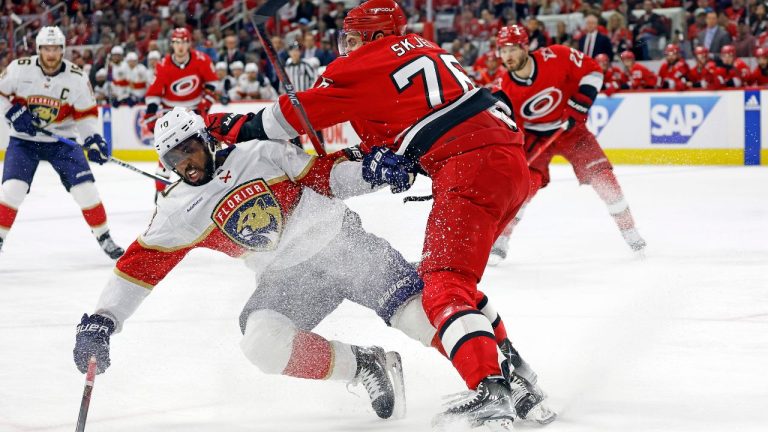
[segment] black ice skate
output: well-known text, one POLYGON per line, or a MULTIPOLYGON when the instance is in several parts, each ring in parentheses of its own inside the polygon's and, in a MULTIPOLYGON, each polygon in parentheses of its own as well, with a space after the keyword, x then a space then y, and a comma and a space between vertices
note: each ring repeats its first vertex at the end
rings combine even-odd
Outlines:
POLYGON ((111 259, 116 260, 122 256, 125 252, 122 248, 115 244, 110 235, 109 230, 97 238, 97 242, 98 242, 102 249, 111 259))
POLYGON ((437 415, 432 422, 433 427, 437 429, 453 429, 452 425, 460 422, 465 423, 472 428, 484 426, 491 430, 511 430, 516 416, 514 404, 509 384, 506 379, 500 376, 491 376, 482 380, 475 391, 464 392, 453 400, 448 402, 446 411, 437 415))
MULTIPOLYGON (((395 400, 396 398, 394 386, 388 370, 387 355, 383 349, 377 346, 367 347, 351 346, 356 357, 357 367, 355 381, 363 384, 367 391, 371 400, 371 405, 378 416, 383 419, 391 418, 395 409, 395 400)), ((392 360, 398 363, 397 367, 402 370, 399 364, 399 355, 395 356, 391 355, 396 353, 389 353, 392 360)), ((400 385, 402 388, 402 376, 400 376, 400 385)))
POLYGON ((0 237, 0 251, 2 251, 2 247, 3 245, 4 239, 0 237))
POLYGON ((509 246, 509 237, 499 236, 493 245, 489 256, 488 263, 489 266, 495 266, 502 262, 506 258, 509 246))
POLYGON ((510 386, 516 411, 517 417, 526 423, 548 424, 556 419, 557 414, 545 405, 546 394, 537 383, 537 376, 528 363, 524 361, 508 339, 505 339, 499 347, 506 358, 501 366, 502 371, 510 386), (512 368, 510 373, 510 364, 512 368))

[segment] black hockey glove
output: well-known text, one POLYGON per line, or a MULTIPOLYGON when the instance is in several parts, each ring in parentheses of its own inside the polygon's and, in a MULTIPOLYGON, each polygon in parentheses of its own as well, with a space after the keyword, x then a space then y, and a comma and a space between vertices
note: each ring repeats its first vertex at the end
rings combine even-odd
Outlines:
POLYGON ((76 342, 73 352, 74 361, 78 369, 82 373, 86 373, 90 357, 95 355, 97 362, 97 374, 103 373, 110 365, 109 350, 109 339, 115 328, 115 324, 113 320, 107 317, 96 314, 90 316, 84 314, 76 331, 76 342))
POLYGON ((37 122, 37 117, 29 111, 25 105, 19 104, 12 104, 12 106, 5 115, 15 130, 20 133, 25 133, 32 136, 36 136, 37 122))
POLYGON ((87 156, 90 161, 101 165, 108 162, 109 158, 107 144, 105 140, 97 133, 86 138, 84 145, 87 151, 87 156))
POLYGON ((374 187, 384 184, 389 184, 392 193, 399 193, 410 189, 416 177, 416 164, 412 161, 404 156, 396 154, 386 147, 373 147, 370 153, 364 156, 363 161, 363 179, 374 187))

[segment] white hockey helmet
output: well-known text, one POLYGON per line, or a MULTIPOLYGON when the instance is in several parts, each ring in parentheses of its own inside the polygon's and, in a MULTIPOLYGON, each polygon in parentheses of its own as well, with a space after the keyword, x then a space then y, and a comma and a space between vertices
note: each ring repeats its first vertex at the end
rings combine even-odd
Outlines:
POLYGON ((161 57, 161 55, 159 51, 153 50, 148 53, 147 58, 149 60, 154 59, 159 60, 161 57))
POLYGON ((240 70, 244 69, 244 65, 242 61, 235 61, 230 64, 230 69, 235 70, 239 69, 240 70))
POLYGON ((215 64, 215 70, 227 70, 228 67, 226 62, 220 61, 215 64))
POLYGON ((247 73, 251 73, 251 72, 255 73, 258 72, 258 65, 257 67, 256 63, 250 62, 246 64, 245 67, 244 71, 247 73))
POLYGON ((138 55, 134 52, 130 52, 125 56, 125 60, 128 62, 134 61, 138 61, 138 55))
POLYGON ((41 46, 53 45, 54 46, 61 46, 63 51, 66 47, 66 39, 62 31, 57 26, 46 26, 41 28, 37 35, 35 40, 36 44, 36 50, 39 55, 41 46))
POLYGON ((118 55, 122 56, 124 55, 124 51, 121 45, 116 45, 112 47, 110 53, 112 55, 118 55))
MULTIPOLYGON (((212 163, 216 148, 216 142, 208 132, 205 122, 201 116, 182 107, 176 107, 171 111, 166 113, 156 122, 154 130, 154 145, 161 161, 166 167, 175 171, 176 165, 184 159, 178 153, 172 150, 194 138, 199 141, 209 153, 212 163)), ((183 175, 177 172, 183 179, 183 175)), ((208 173, 212 176, 212 172, 208 173)))

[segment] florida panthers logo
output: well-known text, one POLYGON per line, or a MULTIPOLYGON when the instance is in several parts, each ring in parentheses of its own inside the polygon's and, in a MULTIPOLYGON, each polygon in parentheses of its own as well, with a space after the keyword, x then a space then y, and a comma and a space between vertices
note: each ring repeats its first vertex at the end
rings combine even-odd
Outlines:
POLYGON ((553 110, 559 106, 562 99, 562 94, 561 90, 555 87, 548 87, 530 98, 524 102, 521 111, 522 116, 527 119, 532 120, 540 118, 550 114, 553 110))
POLYGON ((28 109, 34 114, 36 115, 39 120, 40 125, 44 127, 54 122, 59 114, 62 103, 60 100, 55 99, 45 96, 29 96, 27 100, 28 109))
POLYGON ((170 87, 172 93, 178 96, 185 96, 189 95, 195 91, 198 87, 200 83, 200 78, 195 75, 191 75, 179 79, 173 82, 170 87))
POLYGON ((278 202, 266 183, 261 178, 239 185, 227 194, 214 208, 211 218, 224 234, 236 243, 251 250, 258 251, 272 250, 276 247, 284 226, 284 218, 278 202))

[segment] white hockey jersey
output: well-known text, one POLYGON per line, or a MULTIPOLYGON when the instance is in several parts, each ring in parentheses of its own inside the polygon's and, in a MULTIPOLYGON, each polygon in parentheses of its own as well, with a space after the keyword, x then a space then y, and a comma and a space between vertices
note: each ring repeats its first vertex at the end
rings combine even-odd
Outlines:
POLYGON ((340 231, 347 207, 341 199, 371 191, 371 187, 362 178, 361 163, 346 161, 339 153, 317 158, 308 155, 290 143, 273 141, 253 141, 223 150, 229 155, 208 184, 193 186, 180 182, 170 187, 158 201, 157 208, 149 227, 126 251, 116 264, 115 273, 106 286, 95 311, 115 318, 119 328, 150 292, 193 248, 206 248, 222 252, 230 256, 244 259, 247 266, 258 274, 267 269, 278 270, 298 265, 321 251, 340 231))
MULTIPOLYGON (((31 112, 37 116, 42 127, 58 135, 71 138, 84 138, 101 132, 98 120, 98 111, 93 91, 87 76, 82 69, 65 59, 58 73, 53 76, 45 75, 38 63, 37 55, 15 60, 0 74, 0 112, 6 113, 12 103, 21 103, 26 105, 31 112)), ((40 134, 33 137, 11 128, 10 135, 22 139, 40 142, 55 142, 56 139, 40 134)))
POLYGON ((149 76, 147 68, 143 64, 139 63, 133 68, 128 67, 127 75, 130 88, 130 95, 139 100, 143 99, 145 95, 149 81, 149 76))
POLYGON ((237 87, 230 91, 229 95, 232 100, 251 100, 256 99, 269 100, 273 100, 277 99, 277 93, 265 77, 263 82, 260 75, 256 80, 250 80, 247 74, 243 74, 238 79, 237 87))
POLYGON ((110 63, 108 73, 111 74, 111 82, 112 98, 121 101, 131 96, 131 92, 130 69, 126 61, 123 61, 118 64, 110 63))

